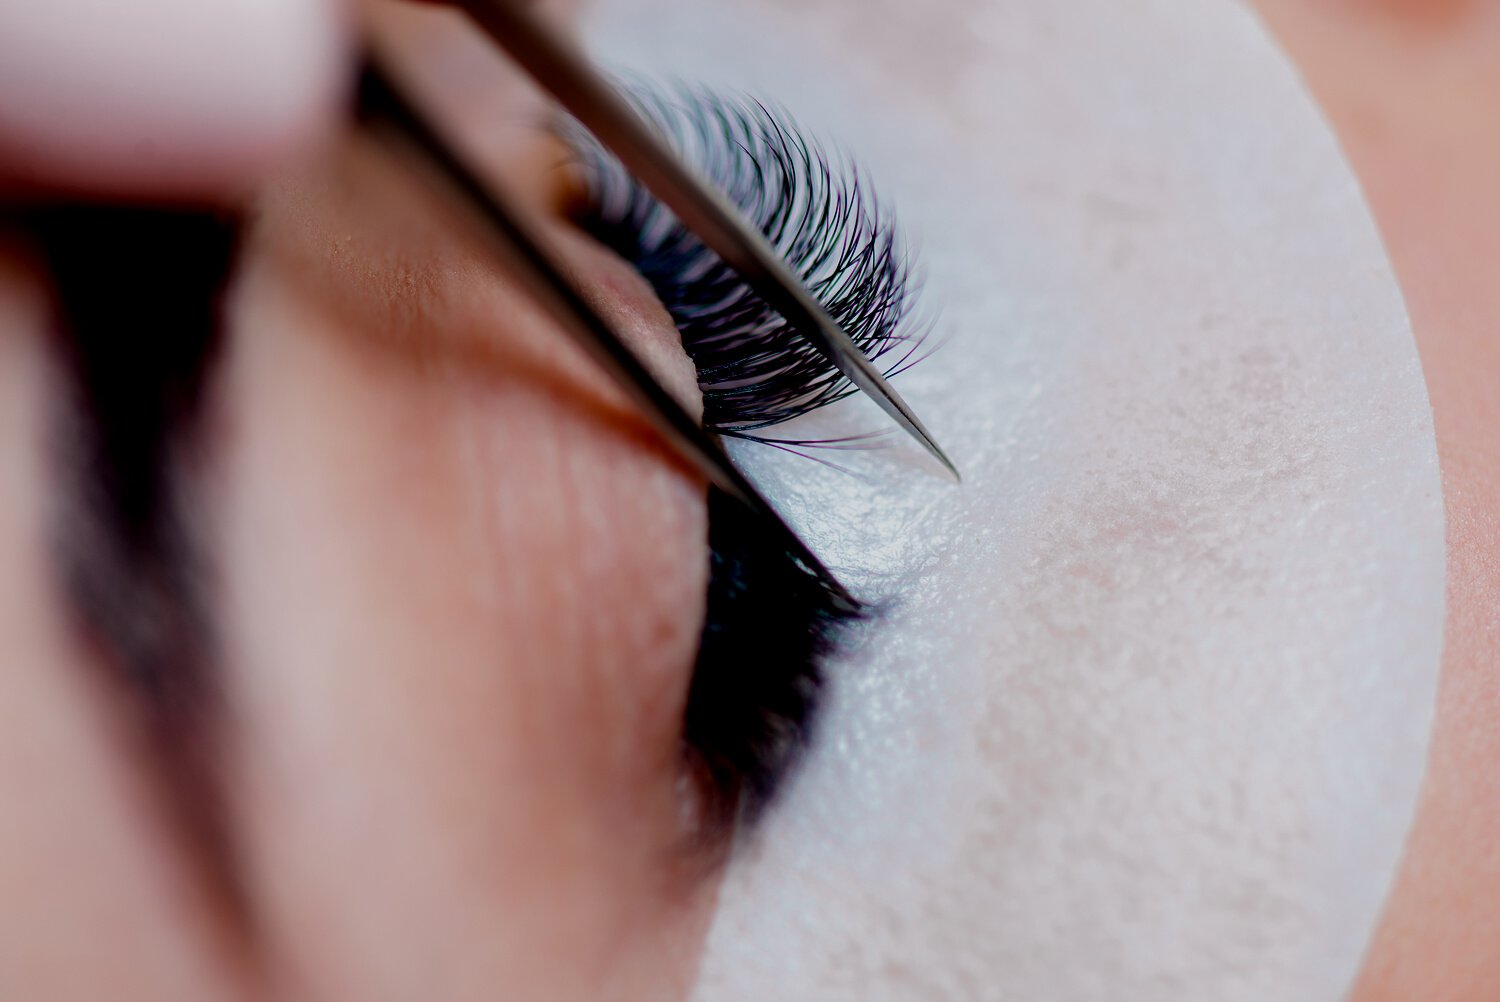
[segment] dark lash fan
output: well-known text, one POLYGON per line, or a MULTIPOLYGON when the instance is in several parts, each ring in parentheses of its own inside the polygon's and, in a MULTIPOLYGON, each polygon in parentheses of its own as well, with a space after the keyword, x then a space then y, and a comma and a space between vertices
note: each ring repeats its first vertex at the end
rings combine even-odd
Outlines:
MULTIPOLYGON (((680 86, 669 91, 631 90, 637 105, 689 162, 694 163, 762 231, 852 340, 890 376, 909 366, 923 332, 904 333, 916 284, 893 219, 881 210, 852 165, 804 137, 787 116, 753 99, 680 86)), ((574 139, 590 181, 590 203, 580 222, 587 231, 633 264, 650 283, 680 329, 685 348, 696 365, 703 396, 705 427, 722 435, 776 442, 755 432, 830 404, 855 392, 849 380, 802 338, 607 152, 585 134, 574 139)))

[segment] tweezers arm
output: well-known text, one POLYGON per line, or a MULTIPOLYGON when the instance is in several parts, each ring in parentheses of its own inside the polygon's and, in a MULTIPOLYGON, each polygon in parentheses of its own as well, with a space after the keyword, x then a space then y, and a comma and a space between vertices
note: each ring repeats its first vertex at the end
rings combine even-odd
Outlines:
POLYGON ((829 581, 843 600, 858 606, 743 474, 734 466, 720 444, 705 431, 660 384, 570 281, 542 240, 489 181, 482 180, 412 106, 374 55, 368 56, 359 78, 357 111, 361 124, 396 140, 426 160, 435 181, 462 200, 480 223, 479 234, 502 256, 534 296, 622 387, 675 451, 709 481, 784 531, 790 552, 829 581))
POLYGON ((501 197, 493 183, 484 181, 468 168, 406 100, 389 74, 372 57, 361 71, 358 93, 358 114, 364 125, 389 130, 429 161, 443 182, 481 218, 488 237, 526 286, 615 379, 684 459, 722 490, 748 501, 742 476, 730 464, 723 451, 660 384, 578 292, 529 225, 501 197))
POLYGON ((569 41, 551 28, 522 0, 460 0, 460 4, 480 27, 609 150, 711 250, 729 266, 821 354, 873 399, 957 479, 956 467, 906 403, 756 228, 748 224, 722 194, 703 181, 666 145, 645 120, 569 41))

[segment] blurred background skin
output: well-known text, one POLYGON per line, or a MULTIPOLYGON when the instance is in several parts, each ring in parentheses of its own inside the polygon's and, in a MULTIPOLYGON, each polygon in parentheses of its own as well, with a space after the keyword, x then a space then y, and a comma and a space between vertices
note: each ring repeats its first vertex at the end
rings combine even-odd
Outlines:
POLYGON ((1259 8, 1300 69, 1339 136, 1372 206, 1408 304, 1434 410, 1448 527, 1448 613, 1443 670, 1426 782, 1404 863, 1353 999, 1357 1002, 1416 999, 1481 1000, 1500 998, 1500 817, 1500 584, 1500 5, 1490 0, 1256 0, 1259 8))
MULTIPOLYGON (((182 686, 125 685, 125 644, 77 616, 77 588, 59 588, 60 550, 108 551, 69 504, 69 466, 79 458, 60 343, 31 229, 0 217, 0 765, 0 999, 671 999, 686 994, 713 902, 722 839, 696 841, 694 786, 684 774, 680 726, 707 590, 705 491, 527 294, 461 236, 443 205, 340 126, 355 5, 297 0, 164 0, 121 6, 94 0, 6 0, 0 17, 0 203, 44 189, 69 197, 246 206, 249 218, 200 421, 181 431, 163 465, 209 568, 186 588, 210 618, 202 660, 165 662, 212 669, 209 692, 184 702, 182 686), (191 729, 162 727, 161 704, 184 705, 191 729), (200 761, 209 782, 184 786, 172 765, 200 761)), ((637 273, 572 228, 562 211, 569 187, 539 94, 453 11, 371 0, 369 13, 459 134, 487 137, 479 151, 616 329, 693 412, 698 391, 676 327, 637 273)), ((149 339, 154 316, 98 294, 112 310, 107 333, 149 339)), ((153 559, 133 549, 126 595, 147 594, 153 559)), ((153 610, 130 606, 130 630, 181 634, 153 610)), ((153 267, 143 286, 181 275, 148 246, 130 257, 153 267)), ((197 290, 174 285, 160 294, 186 302, 197 290)), ((97 224, 74 243, 97 244, 97 224)))
POLYGON ((101 195, 220 202, 251 185, 316 139, 339 109, 348 69, 348 33, 352 3, 329 0, 264 0, 252 3, 200 3, 193 0, 163 0, 123 5, 104 0, 10 0, 0 10, 0 189, 59 188, 101 195))

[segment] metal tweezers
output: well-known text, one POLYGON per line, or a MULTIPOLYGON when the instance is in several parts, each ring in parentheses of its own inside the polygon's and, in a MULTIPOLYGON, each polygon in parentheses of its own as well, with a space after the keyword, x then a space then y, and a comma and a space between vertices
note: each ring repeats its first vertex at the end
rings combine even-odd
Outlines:
MULTIPOLYGON (((756 229, 746 223, 726 198, 696 176, 582 54, 537 16, 525 0, 461 0, 459 5, 513 59, 761 297, 857 386, 865 391, 957 478, 957 470, 913 412, 756 229)), ((720 444, 672 398, 579 292, 545 244, 494 183, 478 174, 405 95, 398 76, 387 69, 378 51, 367 54, 358 90, 358 113, 364 124, 386 131, 421 156, 443 184, 484 224, 485 234, 550 312, 613 376, 678 453, 714 485, 785 527, 777 513, 732 463, 720 444)), ((818 560, 798 542, 799 558, 821 571, 818 560)))

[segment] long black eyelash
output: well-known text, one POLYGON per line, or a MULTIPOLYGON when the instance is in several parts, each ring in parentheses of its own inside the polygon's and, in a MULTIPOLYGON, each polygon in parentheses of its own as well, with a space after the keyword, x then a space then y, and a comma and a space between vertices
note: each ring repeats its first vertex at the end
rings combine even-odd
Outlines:
MULTIPOLYGON (((633 90, 637 105, 688 161, 696 165, 762 232, 851 338, 891 376, 911 363, 923 330, 908 330, 917 283, 897 227, 850 162, 804 136, 785 114, 751 98, 680 86, 670 91, 633 90)), ((793 330, 607 153, 585 136, 574 140, 588 177, 591 198, 579 223, 641 271, 672 315, 696 366, 703 395, 705 426, 721 435, 774 442, 756 432, 834 402, 854 392, 849 380, 793 330)))

